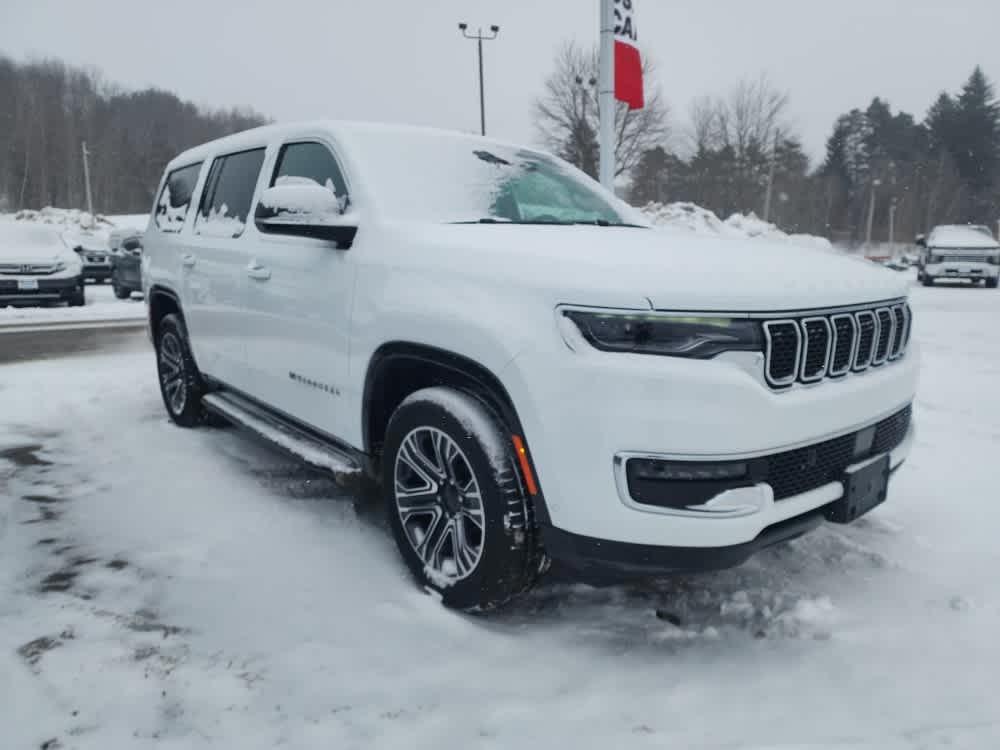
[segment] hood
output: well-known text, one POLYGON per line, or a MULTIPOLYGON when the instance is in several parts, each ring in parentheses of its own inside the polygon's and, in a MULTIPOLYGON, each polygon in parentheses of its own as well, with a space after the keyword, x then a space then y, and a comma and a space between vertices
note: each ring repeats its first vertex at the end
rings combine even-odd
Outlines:
POLYGON ((909 282, 897 274, 865 260, 852 258, 838 252, 780 242, 706 236, 668 228, 653 229, 577 226, 467 225, 429 225, 403 230, 411 243, 414 237, 423 238, 421 256, 445 253, 440 262, 457 271, 477 275, 488 274, 499 282, 526 284, 553 290, 555 303, 668 310, 775 312, 863 304, 907 296, 909 282))
POLYGON ((30 223, 14 222, 0 222, 0 261, 7 263, 40 263, 76 260, 76 254, 65 245, 58 230, 48 226, 30 223))

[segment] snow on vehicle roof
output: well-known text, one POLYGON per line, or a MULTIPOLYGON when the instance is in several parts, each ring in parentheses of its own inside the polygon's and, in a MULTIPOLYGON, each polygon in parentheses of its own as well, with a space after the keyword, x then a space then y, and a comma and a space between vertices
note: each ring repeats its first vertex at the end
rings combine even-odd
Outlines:
POLYGON ((998 247, 998 242, 981 229, 966 225, 943 225, 934 228, 927 242, 928 246, 940 248, 981 248, 990 249, 998 247))
MULTIPOLYGON (((273 140, 299 137, 308 132, 327 132, 338 138, 350 139, 354 134, 390 136, 404 138, 416 135, 434 135, 460 137, 474 137, 469 134, 450 130, 413 125, 358 121, 330 120, 312 120, 266 125, 237 133, 196 146, 180 154, 169 163, 168 170, 191 164, 220 153, 232 152, 259 147, 273 140)), ((515 145, 476 135, 480 142, 507 145, 515 145)))

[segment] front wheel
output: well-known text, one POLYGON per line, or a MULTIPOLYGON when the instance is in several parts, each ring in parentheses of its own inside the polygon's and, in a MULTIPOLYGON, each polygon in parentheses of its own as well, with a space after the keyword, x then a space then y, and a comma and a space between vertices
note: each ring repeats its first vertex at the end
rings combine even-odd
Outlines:
POLYGON ((929 276, 925 275, 922 278, 922 283, 924 287, 929 287, 934 285, 934 278, 929 276))
POLYGON ((986 288, 994 289, 998 288, 998 283, 1000 283, 1000 279, 996 278, 989 278, 985 280, 985 284, 986 288))
POLYGON ((79 288, 68 298, 68 305, 71 307, 80 307, 85 306, 86 302, 85 295, 85 287, 81 281, 79 288))
POLYGON ((131 292, 127 289, 118 285, 113 279, 112 281, 113 292, 116 298, 120 300, 124 300, 130 298, 131 292))
POLYGON ((408 397, 392 416, 387 431, 382 460, 382 474, 388 519, 401 554, 413 575, 426 587, 438 593, 446 606, 469 611, 496 609, 532 585, 542 568, 530 497, 522 488, 509 432, 478 399, 450 388, 437 387, 421 390, 408 397))

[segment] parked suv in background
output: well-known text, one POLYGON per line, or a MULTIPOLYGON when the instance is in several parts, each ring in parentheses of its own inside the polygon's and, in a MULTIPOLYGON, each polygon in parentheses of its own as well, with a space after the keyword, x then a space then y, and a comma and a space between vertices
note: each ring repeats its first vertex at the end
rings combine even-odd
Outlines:
POLYGON ((850 522, 885 500, 889 474, 903 462, 912 441, 911 408, 917 377, 905 278, 838 254, 658 230, 579 171, 547 154, 485 138, 406 127, 321 122, 256 129, 193 148, 168 164, 144 241, 143 279, 164 404, 175 423, 194 427, 210 412, 250 429, 317 466, 343 473, 362 473, 379 484, 397 546, 414 576, 452 607, 494 608, 531 585, 553 557, 589 575, 629 576, 736 566, 760 548, 800 535, 822 521, 850 522))
POLYGON ((32 305, 65 302, 72 306, 84 306, 85 294, 82 264, 76 254, 67 247, 59 233, 53 227, 25 222, 5 222, 3 229, 3 240, 0 244, 0 304, 32 305))
POLYGON ((1000 245, 987 227, 970 225, 943 225, 934 228, 928 237, 918 236, 917 243, 921 248, 918 276, 918 280, 926 286, 931 286, 938 280, 958 279, 967 280, 975 284, 981 282, 988 288, 997 288, 1000 275, 1000 245))
POLYGON ((111 282, 115 296, 119 299, 128 299, 132 293, 141 291, 142 233, 134 230, 130 233, 121 233, 114 236, 114 245, 110 248, 112 267, 111 282))

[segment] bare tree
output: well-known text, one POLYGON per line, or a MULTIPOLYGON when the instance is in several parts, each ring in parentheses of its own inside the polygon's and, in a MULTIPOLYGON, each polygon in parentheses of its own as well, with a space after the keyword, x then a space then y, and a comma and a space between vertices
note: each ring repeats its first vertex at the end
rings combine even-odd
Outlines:
POLYGON ((775 88, 765 74, 738 82, 725 96, 701 96, 690 104, 688 137, 694 154, 694 164, 701 183, 698 198, 722 211, 760 209, 768 170, 776 155, 775 147, 780 140, 783 144, 790 138, 790 128, 782 122, 789 101, 787 95, 775 88))
MULTIPOLYGON (((596 178, 598 169, 598 150, 599 112, 597 84, 600 58, 596 49, 585 50, 573 42, 567 42, 558 50, 554 70, 545 81, 544 94, 534 102, 534 116, 537 129, 545 146, 596 178)), ((632 170, 646 150, 667 144, 670 135, 668 107, 654 81, 655 69, 647 57, 644 61, 643 69, 646 91, 645 108, 631 111, 626 104, 618 103, 616 107, 616 176, 632 170)))

